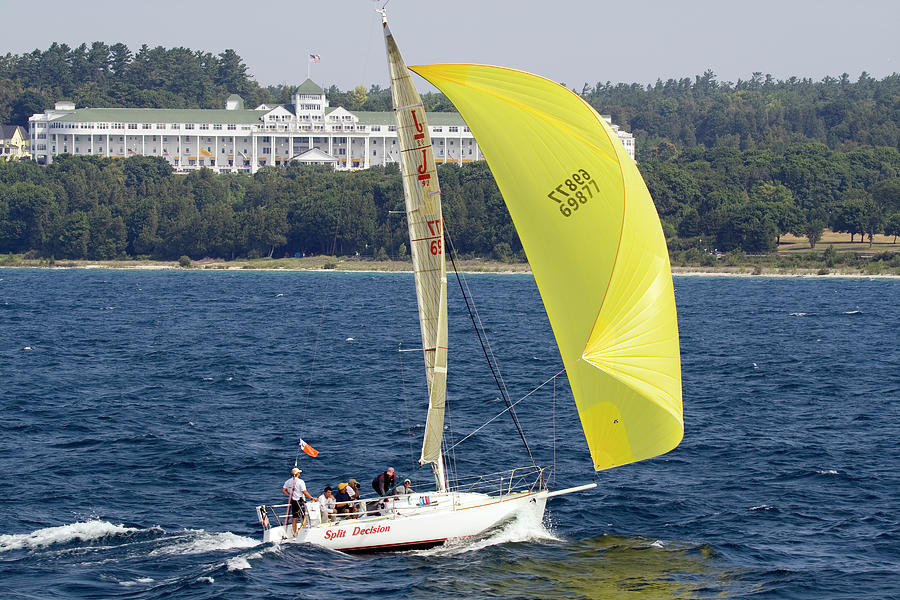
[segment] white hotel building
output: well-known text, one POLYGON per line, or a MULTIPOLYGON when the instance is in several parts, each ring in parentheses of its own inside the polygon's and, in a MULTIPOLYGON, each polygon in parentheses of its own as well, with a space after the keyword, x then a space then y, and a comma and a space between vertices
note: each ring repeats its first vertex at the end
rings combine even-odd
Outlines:
MULTIPOLYGON (((362 169, 399 161, 396 128, 392 112, 368 112, 329 107, 324 91, 311 80, 306 80, 293 96, 293 106, 263 105, 251 110, 244 108, 242 99, 236 95, 229 97, 224 110, 190 109, 76 108, 72 102, 58 102, 53 110, 29 118, 32 154, 38 163, 49 164, 60 154, 96 155, 113 158, 123 158, 136 155, 164 157, 176 172, 187 172, 205 167, 218 172, 254 172, 266 165, 280 166, 292 161, 314 164, 329 164, 339 170, 362 169)), ((482 153, 459 113, 432 112, 427 114, 436 162, 462 163, 483 159, 482 153)), ((634 136, 612 125, 630 156, 634 159, 634 136)))

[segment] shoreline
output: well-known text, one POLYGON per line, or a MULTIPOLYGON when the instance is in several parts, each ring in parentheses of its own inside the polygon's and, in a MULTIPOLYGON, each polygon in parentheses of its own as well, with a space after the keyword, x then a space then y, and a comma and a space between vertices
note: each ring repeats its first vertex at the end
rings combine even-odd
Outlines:
MULTIPOLYGON (((97 261, 75 260, 50 263, 46 261, 23 259, 12 264, 0 264, 1 268, 131 270, 224 271, 262 271, 372 273, 412 273, 411 263, 403 261, 378 261, 354 259, 336 259, 332 257, 310 257, 303 259, 268 259, 225 261, 206 259, 194 261, 187 267, 180 266, 177 261, 97 261)), ((900 274, 890 273, 868 273, 857 269, 837 268, 826 269, 816 268, 769 268, 756 265, 726 266, 713 269, 700 266, 671 266, 673 276, 702 277, 748 277, 809 278, 872 278, 887 279, 900 278, 900 274)), ((531 274, 529 263, 508 263, 478 259, 456 261, 462 274, 531 274)))

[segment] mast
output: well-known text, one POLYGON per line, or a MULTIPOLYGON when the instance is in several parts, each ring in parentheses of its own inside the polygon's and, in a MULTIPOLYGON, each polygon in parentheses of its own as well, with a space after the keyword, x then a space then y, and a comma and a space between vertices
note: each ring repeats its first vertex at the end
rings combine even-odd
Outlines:
POLYGON ((416 290, 429 400, 423 445, 419 463, 432 465, 438 491, 446 491, 447 485, 441 448, 446 394, 448 331, 446 263, 443 242, 443 222, 441 206, 441 195, 424 107, 388 26, 385 10, 381 9, 391 82, 391 90, 400 151, 400 164, 405 201, 416 290))

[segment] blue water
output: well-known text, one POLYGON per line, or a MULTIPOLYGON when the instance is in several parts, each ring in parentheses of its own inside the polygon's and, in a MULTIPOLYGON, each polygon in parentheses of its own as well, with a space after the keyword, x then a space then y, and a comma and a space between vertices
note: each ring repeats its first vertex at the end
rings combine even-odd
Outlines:
MULTIPOLYGON (((900 280, 676 277, 682 347, 686 435, 680 447, 666 456, 597 474, 598 489, 552 500, 544 524, 515 521, 477 539, 423 552, 354 557, 306 546, 274 548, 261 544, 253 506, 278 501, 301 435, 322 452, 317 459, 300 458, 311 491, 354 477, 366 483, 389 463, 421 484, 424 475, 414 471, 425 405, 420 354, 396 350, 419 347, 411 276, 403 274, 64 270, 0 270, 0 598, 320 598, 324 597, 521 598, 893 598, 900 596, 900 280)), ((514 400, 552 378, 562 367, 533 280, 526 275, 470 275, 468 281, 514 400)), ((539 464, 557 464, 557 487, 590 482, 594 476, 563 377, 546 385, 516 407, 539 464)), ((503 407, 470 329, 458 290, 451 290, 450 435, 459 440, 503 407)), ((462 476, 527 464, 527 458, 509 419, 503 417, 457 448, 455 467, 462 476)))

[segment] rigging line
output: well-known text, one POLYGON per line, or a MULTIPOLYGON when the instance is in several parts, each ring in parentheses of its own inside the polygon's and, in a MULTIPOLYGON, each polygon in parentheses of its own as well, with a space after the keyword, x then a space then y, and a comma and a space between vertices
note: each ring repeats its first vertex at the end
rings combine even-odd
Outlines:
POLYGON ((507 389, 499 373, 499 366, 495 367, 496 358, 494 356, 489 344, 486 339, 486 332, 483 336, 483 325, 479 316, 476 321, 477 309, 473 314, 474 302, 470 305, 469 298, 472 292, 467 293, 468 285, 464 286, 455 259, 455 247, 445 223, 443 228, 451 251, 450 256, 456 278, 459 285, 468 311, 484 354, 503 400, 524 445, 532 465, 537 466, 518 418, 511 403, 507 389))
POLYGON ((468 439, 479 432, 492 422, 510 410, 516 405, 525 400, 551 381, 556 381, 554 380, 566 371, 563 369, 547 380, 513 403, 508 407, 493 417, 485 423, 471 432, 458 442, 457 442, 448 450, 453 450, 468 439))
MULTIPOLYGON (((472 304, 472 309, 470 309, 470 316, 474 314, 474 319, 477 319, 476 331, 480 330, 484 334, 483 350, 485 345, 490 356, 488 362, 496 368, 496 373, 494 376, 505 402, 511 397, 508 390, 499 368, 499 362, 494 354, 492 346, 487 338, 486 329, 484 326, 474 302, 474 296, 471 292, 467 279, 456 271, 458 282, 465 283, 465 289, 463 292, 464 298, 471 298, 472 304)), ((513 410, 511 415, 518 428, 519 427, 517 414, 513 410)), ((448 232, 448 238, 451 249, 455 252, 455 248, 453 245, 448 232)), ((451 254, 451 261, 453 259, 451 254)))
MULTIPOLYGON (((415 456, 413 442, 414 432, 413 434, 409 413, 409 401, 405 391, 405 377, 402 358, 402 342, 398 342, 398 348, 400 368, 401 388, 401 395, 404 401, 404 405, 406 414, 407 428, 407 437, 411 464, 415 466, 417 463, 415 456)), ((394 319, 395 329, 398 321, 394 319)))
POLYGON ((457 461, 453 443, 453 436, 452 413, 447 407, 447 401, 445 398, 445 414, 448 420, 449 438, 449 443, 452 445, 448 447, 442 435, 443 457, 449 458, 449 466, 447 460, 445 460, 445 478, 448 480, 443 483, 449 484, 450 479, 458 479, 457 461))
MULTIPOLYGON (((328 305, 329 287, 330 277, 325 276, 325 283, 322 295, 323 301, 319 316, 319 324, 317 328, 312 357, 312 361, 307 383, 307 388, 305 397, 303 410, 301 414, 301 423, 305 422, 308 411, 309 401, 311 393, 311 386, 316 367, 320 337, 324 326, 324 318, 326 309, 328 305)), ((299 452, 299 447, 295 461, 295 466, 297 466, 297 462, 299 458, 299 452)))
POLYGON ((336 223, 334 236, 332 241, 331 256, 337 257, 337 241, 339 233, 341 229, 341 219, 342 219, 345 206, 346 196, 345 192, 346 186, 346 182, 343 176, 340 177, 341 183, 341 195, 336 223))
MULTIPOLYGON (((484 335, 483 349, 486 344, 487 350, 490 355, 489 363, 493 365, 496 369, 495 379, 498 383, 498 386, 502 386, 501 394, 505 394, 505 398, 509 398, 509 393, 499 368, 499 362, 496 358, 489 340, 487 339, 486 330, 484 326, 474 302, 474 296, 471 292, 466 278, 460 274, 456 268, 456 264, 452 252, 451 259, 453 263, 458 282, 462 289, 462 284, 465 283, 465 290, 463 290, 464 299, 471 298, 472 307, 469 311, 470 315, 477 319, 476 331, 480 330, 484 335)), ((457 252, 448 231, 447 235, 449 245, 453 253, 457 252)))
POLYGON ((552 411, 553 417, 553 431, 552 435, 553 445, 553 470, 551 473, 552 483, 555 487, 556 479, 557 466, 556 459, 557 461, 556 448, 556 411, 557 391, 556 376, 553 379, 552 411))

